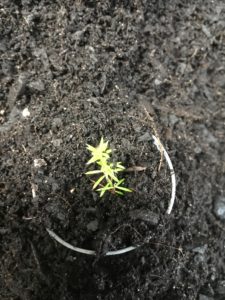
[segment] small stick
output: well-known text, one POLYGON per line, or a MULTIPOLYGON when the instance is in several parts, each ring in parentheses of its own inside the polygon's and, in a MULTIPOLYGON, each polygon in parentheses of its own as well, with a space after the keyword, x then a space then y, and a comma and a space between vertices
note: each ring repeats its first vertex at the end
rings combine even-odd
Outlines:
POLYGON ((38 269, 40 273, 42 273, 40 263, 38 258, 37 255, 36 251, 32 242, 30 242, 30 244, 33 256, 38 269))
POLYGON ((31 183, 32 199, 33 197, 33 199, 37 197, 36 196, 37 186, 33 183, 31 183))
POLYGON ((158 171, 160 171, 163 161, 163 147, 159 137, 158 133, 156 129, 155 123, 153 118, 149 113, 146 108, 144 104, 142 104, 142 106, 146 115, 147 119, 150 121, 151 125, 152 128, 155 136, 157 138, 160 150, 160 162, 158 167, 158 171))
POLYGON ((124 170, 126 172, 139 172, 144 171, 148 168, 144 166, 133 166, 131 167, 130 167, 124 170))
POLYGON ((172 249, 179 251, 182 255, 184 258, 184 255, 183 250, 181 246, 177 247, 172 246, 165 244, 161 242, 146 242, 153 245, 165 246, 164 247, 172 249))

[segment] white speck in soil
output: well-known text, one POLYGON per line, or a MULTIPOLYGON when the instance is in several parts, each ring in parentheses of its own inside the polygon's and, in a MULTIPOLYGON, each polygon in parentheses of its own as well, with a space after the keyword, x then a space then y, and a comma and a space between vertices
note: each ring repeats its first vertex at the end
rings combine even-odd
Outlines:
POLYGON ((30 112, 28 108, 25 108, 24 110, 23 108, 22 115, 24 118, 28 118, 30 116, 30 112))
POLYGON ((47 164, 44 159, 34 159, 34 166, 35 168, 39 168, 43 166, 46 166, 47 164))

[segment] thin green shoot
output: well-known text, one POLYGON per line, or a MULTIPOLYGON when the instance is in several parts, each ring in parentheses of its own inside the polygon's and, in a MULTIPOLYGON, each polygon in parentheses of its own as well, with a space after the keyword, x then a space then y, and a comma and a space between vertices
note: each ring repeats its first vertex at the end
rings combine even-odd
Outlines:
POLYGON ((96 148, 90 145, 87 145, 87 149, 91 152, 92 157, 87 163, 87 165, 96 164, 99 168, 99 169, 86 172, 85 175, 96 175, 100 174, 100 176, 97 180, 93 181, 93 190, 97 190, 100 194, 101 198, 108 191, 114 194, 124 195, 124 193, 128 192, 132 192, 132 190, 123 186, 124 179, 118 179, 118 173, 124 171, 125 167, 119 162, 114 163, 110 162, 110 155, 112 152, 108 145, 108 141, 105 142, 102 137, 99 144, 96 148))

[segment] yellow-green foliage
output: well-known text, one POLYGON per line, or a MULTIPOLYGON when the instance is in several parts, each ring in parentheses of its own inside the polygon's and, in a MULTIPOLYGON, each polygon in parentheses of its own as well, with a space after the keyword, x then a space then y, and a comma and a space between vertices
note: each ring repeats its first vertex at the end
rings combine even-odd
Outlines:
POLYGON ((110 161, 110 155, 112 151, 108 146, 108 141, 105 142, 103 138, 101 138, 100 144, 96 147, 90 146, 92 145, 87 145, 87 149, 91 152, 92 157, 87 163, 88 165, 94 163, 98 165, 99 169, 91 171, 86 172, 87 175, 93 175, 100 174, 100 177, 94 182, 93 189, 95 189, 98 187, 97 191, 100 192, 100 197, 102 197, 106 191, 108 191, 122 195, 126 192, 131 192, 133 191, 122 186, 124 179, 118 179, 117 174, 125 169, 120 162, 112 163, 110 161))

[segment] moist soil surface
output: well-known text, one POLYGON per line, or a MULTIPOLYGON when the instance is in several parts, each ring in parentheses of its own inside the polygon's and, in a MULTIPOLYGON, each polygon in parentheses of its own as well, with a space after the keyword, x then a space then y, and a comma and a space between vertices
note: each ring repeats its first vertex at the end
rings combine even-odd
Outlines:
POLYGON ((202 300, 225 299, 225 194, 225 156, 224 152, 225 98, 225 7, 224 1, 171 1, 134 0, 130 1, 71 1, 2 0, 0 4, 0 235, 0 300, 44 300, 141 299, 198 299, 202 300), (107 192, 102 199, 92 188, 94 177, 84 175, 90 169, 86 164, 90 157, 85 144, 97 146, 102 136, 106 139, 113 150, 112 162, 120 161, 127 169, 118 176, 125 179, 124 186, 131 188, 134 192, 119 196, 107 192), (166 214, 171 194, 171 177, 166 161, 153 143, 153 134, 159 138, 170 156, 176 174, 177 190, 175 205, 170 215, 166 214), (96 251, 96 256, 80 254, 64 247, 49 236, 47 227, 72 245, 96 251), (141 246, 134 251, 116 256, 104 256, 107 252, 135 245, 141 246))

